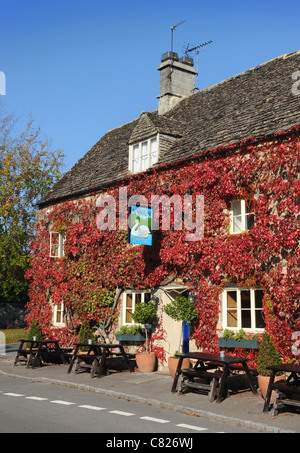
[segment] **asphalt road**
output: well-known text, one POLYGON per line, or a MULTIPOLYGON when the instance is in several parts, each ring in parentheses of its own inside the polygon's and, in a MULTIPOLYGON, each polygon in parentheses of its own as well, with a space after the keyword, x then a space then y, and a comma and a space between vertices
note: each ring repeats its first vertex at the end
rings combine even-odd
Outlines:
MULTIPOLYGON (((128 401, 117 398, 80 390, 46 383, 36 382, 4 376, 0 376, 0 433, 106 433, 107 441, 117 442, 119 434, 135 434, 139 433, 154 434, 180 434, 181 439, 192 439, 192 436, 207 433, 253 433, 254 431, 232 426, 177 412, 128 401)), ((189 444, 184 445, 189 448, 189 444)))

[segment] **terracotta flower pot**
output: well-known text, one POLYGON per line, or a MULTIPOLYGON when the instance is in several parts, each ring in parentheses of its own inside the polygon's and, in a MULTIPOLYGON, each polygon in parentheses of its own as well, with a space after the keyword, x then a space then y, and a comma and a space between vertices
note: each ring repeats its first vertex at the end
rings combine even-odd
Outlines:
POLYGON ((136 363, 138 368, 141 373, 149 373, 154 371, 156 364, 156 357, 155 353, 139 353, 141 354, 136 354, 136 363))
MULTIPOLYGON (((266 398, 267 390, 270 378, 271 377, 267 376, 258 375, 258 385, 261 392, 262 396, 264 399, 266 398)), ((276 393, 275 391, 272 391, 270 402, 271 403, 274 401, 276 393)), ((284 380, 283 376, 275 376, 275 378, 274 382, 281 380, 284 380)))
MULTIPOLYGON (((170 373, 173 379, 174 379, 176 371, 178 364, 179 359, 174 357, 169 357, 168 361, 168 365, 170 373)), ((182 364, 182 368, 189 368, 190 366, 190 359, 188 358, 184 358, 182 364)))

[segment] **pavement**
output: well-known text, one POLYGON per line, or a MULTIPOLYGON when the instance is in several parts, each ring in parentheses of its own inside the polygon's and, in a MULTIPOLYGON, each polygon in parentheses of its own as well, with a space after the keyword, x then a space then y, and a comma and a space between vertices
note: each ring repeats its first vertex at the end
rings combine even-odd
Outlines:
POLYGON ((2 375, 65 386, 115 397, 185 413, 192 415, 254 430, 265 433, 300 433, 300 412, 292 409, 282 410, 276 417, 272 417, 272 410, 266 414, 262 413, 264 401, 261 395, 254 395, 250 390, 230 391, 228 397, 220 403, 209 402, 207 395, 198 393, 190 392, 180 395, 176 393, 171 393, 172 377, 161 372, 145 373, 124 371, 120 372, 113 372, 109 375, 98 378, 92 378, 88 372, 67 374, 67 365, 45 365, 39 368, 27 369, 23 363, 13 366, 15 355, 15 348, 9 347, 5 355, 0 355, 0 380, 2 375))

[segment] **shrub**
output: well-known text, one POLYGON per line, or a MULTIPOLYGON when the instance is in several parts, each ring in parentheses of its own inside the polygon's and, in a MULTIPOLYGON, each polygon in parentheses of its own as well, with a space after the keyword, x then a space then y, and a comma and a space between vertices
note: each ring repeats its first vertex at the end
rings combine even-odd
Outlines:
POLYGON ((30 328, 27 335, 27 339, 29 340, 33 340, 33 337, 36 337, 37 340, 43 340, 43 335, 40 329, 39 330, 38 322, 37 320, 33 320, 31 324, 30 328))
POLYGON ((270 376, 271 371, 268 367, 281 364, 282 362, 281 358, 270 336, 265 332, 263 335, 262 341, 259 348, 258 359, 258 364, 257 371, 259 375, 264 376, 270 376))
MULTIPOLYGON (((88 321, 86 320, 84 320, 81 325, 79 333, 79 343, 88 343, 89 338, 91 341, 92 339, 92 343, 96 343, 96 338, 92 329, 90 326, 88 321)), ((81 347, 81 350, 86 351, 84 350, 88 350, 88 347, 81 347)))
POLYGON ((137 305, 136 304, 135 310, 132 314, 132 318, 135 322, 143 324, 151 324, 155 322, 157 318, 157 310, 155 304, 150 300, 147 302, 143 302, 137 305))
POLYGON ((132 325, 126 325, 122 326, 119 330, 115 332, 115 335, 130 334, 140 334, 142 331, 142 326, 140 325, 134 324, 132 325))
POLYGON ((198 312, 195 307, 194 303, 184 296, 179 296, 166 306, 165 309, 166 314, 176 321, 184 321, 190 323, 196 320, 198 316, 198 312))
POLYGON ((222 338, 225 339, 233 339, 235 335, 235 334, 232 330, 226 329, 225 329, 223 333, 223 334, 222 338))

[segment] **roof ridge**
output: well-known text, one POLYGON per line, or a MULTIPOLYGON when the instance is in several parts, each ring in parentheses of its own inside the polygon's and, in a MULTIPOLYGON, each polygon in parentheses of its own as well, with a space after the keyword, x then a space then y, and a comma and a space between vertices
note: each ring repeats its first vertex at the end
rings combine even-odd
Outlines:
POLYGON ((276 57, 272 59, 255 66, 235 75, 208 87, 207 87, 199 91, 203 91, 211 89, 217 86, 239 77, 246 75, 253 71, 258 69, 269 64, 274 61, 282 59, 290 58, 296 54, 300 54, 300 50, 288 54, 284 54, 278 57, 276 57))
POLYGON ((166 115, 171 114, 171 116, 174 111, 176 111, 177 106, 178 106, 188 99, 199 94, 200 93, 206 92, 216 88, 217 87, 236 79, 246 75, 252 72, 277 60, 278 61, 282 59, 283 60, 289 58, 291 58, 296 55, 300 55, 300 50, 298 50, 288 54, 284 54, 262 63, 258 65, 241 72, 233 76, 227 78, 222 81, 218 82, 214 84, 204 88, 194 93, 192 93, 182 98, 170 111, 166 113, 166 115))

